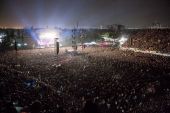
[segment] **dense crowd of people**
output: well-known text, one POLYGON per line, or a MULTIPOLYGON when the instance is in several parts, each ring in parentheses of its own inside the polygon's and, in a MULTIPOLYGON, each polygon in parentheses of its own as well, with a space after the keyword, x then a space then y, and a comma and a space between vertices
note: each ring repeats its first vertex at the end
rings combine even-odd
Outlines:
POLYGON ((152 55, 107 48, 87 48, 80 52, 60 53, 57 57, 51 49, 31 50, 24 50, 16 52, 9 52, 1 54, 0 63, 0 112, 5 113, 78 113, 142 113, 170 113, 170 62, 169 57, 156 56, 152 55))
POLYGON ((143 30, 138 30, 130 35, 128 42, 123 45, 125 46, 132 47, 141 49, 146 50, 156 51, 160 52, 169 53, 170 51, 170 29, 141 29, 143 30))

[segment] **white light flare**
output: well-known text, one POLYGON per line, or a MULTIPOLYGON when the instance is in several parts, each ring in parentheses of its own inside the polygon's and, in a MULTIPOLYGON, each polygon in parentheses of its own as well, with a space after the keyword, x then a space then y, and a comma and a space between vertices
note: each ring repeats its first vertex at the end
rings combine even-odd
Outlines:
POLYGON ((122 36, 119 41, 121 47, 127 40, 129 39, 127 38, 126 38, 123 36, 122 36))
POLYGON ((3 41, 3 38, 7 35, 1 34, 0 35, 0 43, 4 42, 3 41))
POLYGON ((59 38, 59 32, 58 32, 55 30, 46 30, 44 31, 39 33, 39 37, 38 44, 41 45, 47 46, 52 45, 54 45, 54 42, 56 38, 59 38))
POLYGON ((138 48, 122 47, 119 49, 123 50, 127 50, 131 51, 144 53, 157 55, 162 56, 170 57, 170 54, 168 53, 163 53, 156 51, 142 50, 138 48))
POLYGON ((58 36, 56 32, 42 32, 44 33, 40 33, 39 38, 42 39, 50 39, 59 38, 56 36, 58 36))

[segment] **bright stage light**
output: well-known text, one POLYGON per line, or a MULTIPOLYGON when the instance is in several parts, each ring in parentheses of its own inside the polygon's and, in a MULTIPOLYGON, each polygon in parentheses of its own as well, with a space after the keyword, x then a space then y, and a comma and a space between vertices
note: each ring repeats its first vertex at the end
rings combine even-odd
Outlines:
POLYGON ((2 38, 6 36, 5 34, 0 34, 0 38, 2 38))
POLYGON ((27 46, 29 44, 25 43, 24 42, 24 46, 27 46))
POLYGON ((51 39, 58 38, 57 35, 57 33, 55 32, 44 32, 40 34, 39 37, 41 39, 51 39))
POLYGON ((16 45, 19 47, 23 46, 19 43, 16 45))
POLYGON ((53 47, 54 45, 55 40, 58 39, 59 39, 59 31, 55 30, 46 29, 46 30, 39 31, 38 35, 39 39, 37 42, 39 43, 37 44, 43 46, 48 47, 53 47))
POLYGON ((126 36, 122 36, 119 40, 120 45, 124 44, 124 43, 129 39, 124 37, 126 36))

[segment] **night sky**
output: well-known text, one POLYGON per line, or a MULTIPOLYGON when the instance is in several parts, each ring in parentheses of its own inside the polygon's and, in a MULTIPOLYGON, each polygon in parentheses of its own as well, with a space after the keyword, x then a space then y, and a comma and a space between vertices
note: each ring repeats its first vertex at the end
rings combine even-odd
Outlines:
POLYGON ((147 26, 154 22, 158 22, 164 25, 170 25, 170 0, 0 0, 0 27, 27 27, 31 26, 38 27, 47 27, 45 26, 54 27, 56 26, 61 27, 67 27, 65 28, 74 27, 78 21, 80 27, 98 27, 101 25, 118 24, 122 24, 128 27, 142 27, 147 26))

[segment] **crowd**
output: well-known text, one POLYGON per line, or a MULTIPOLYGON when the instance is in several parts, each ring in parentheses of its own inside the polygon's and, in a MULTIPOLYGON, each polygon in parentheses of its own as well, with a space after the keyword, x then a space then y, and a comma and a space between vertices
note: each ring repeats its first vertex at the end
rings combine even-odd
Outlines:
POLYGON ((145 50, 149 50, 161 52, 165 53, 169 53, 170 51, 170 29, 141 29, 143 30, 139 30, 131 34, 127 43, 124 44, 124 46, 132 47, 137 48, 139 48, 145 50))
POLYGON ((110 49, 106 48, 87 48, 81 52, 75 53, 63 53, 56 56, 53 51, 48 50, 26 50, 18 51, 18 53, 13 52, 9 52, 1 54, 0 63, 0 112, 5 113, 78 113, 142 113, 170 113, 170 68, 169 57, 154 56, 131 52, 110 49))

